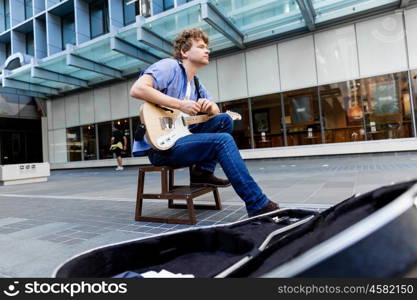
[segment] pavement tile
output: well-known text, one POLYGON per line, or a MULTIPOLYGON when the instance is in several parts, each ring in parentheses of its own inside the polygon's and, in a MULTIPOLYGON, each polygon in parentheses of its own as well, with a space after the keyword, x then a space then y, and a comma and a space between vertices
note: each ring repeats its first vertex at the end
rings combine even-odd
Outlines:
POLYGON ((61 242, 61 244, 66 245, 72 245, 79 244, 83 242, 85 242, 85 240, 83 239, 75 238, 73 239, 72 239, 61 242))
MULTIPOLYGON (((96 247, 193 227, 189 225, 138 222, 134 220, 137 177, 137 167, 128 167, 121 176, 115 177, 113 170, 108 168, 53 171, 49 181, 45 183, 20 185, 17 193, 15 187, 3 186, 0 190, 0 277, 15 276, 50 276, 55 267, 73 255, 96 247), (13 198, 6 194, 18 194, 22 196, 13 198), (44 257, 47 252, 49 257, 44 257)), ((337 203, 356 193, 362 193, 392 182, 397 182, 417 177, 417 153, 413 152, 370 154, 358 155, 249 160, 246 163, 253 176, 268 197, 286 207, 312 208, 316 206, 320 209, 337 203)), ((223 206, 222 211, 210 210, 196 210, 197 222, 196 227, 233 222, 247 218, 244 203, 236 194, 232 188, 219 189, 223 206)), ((144 209, 144 215, 187 218, 187 211, 183 209, 168 209, 165 201, 147 200, 144 209)), ((160 184, 158 175, 147 176, 147 188, 159 191, 160 184)), ((177 182, 188 183, 188 171, 184 170, 175 177, 177 182)), ((206 195, 195 202, 213 203, 211 195, 206 195)), ((218 176, 224 176, 220 170, 218 176)))
POLYGON ((0 228, 0 234, 7 234, 16 232, 21 230, 22 229, 14 228, 13 228, 4 227, 0 228))
POLYGON ((78 232, 74 233, 70 235, 68 235, 69 237, 76 238, 88 239, 93 238, 99 235, 100 234, 93 233, 81 232, 78 232))

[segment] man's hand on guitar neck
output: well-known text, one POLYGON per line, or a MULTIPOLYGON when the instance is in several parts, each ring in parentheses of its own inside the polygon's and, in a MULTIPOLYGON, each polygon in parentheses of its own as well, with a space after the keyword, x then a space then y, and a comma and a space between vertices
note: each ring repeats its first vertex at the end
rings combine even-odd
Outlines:
POLYGON ((220 113, 220 111, 216 103, 204 98, 200 98, 197 103, 199 103, 201 106, 200 112, 206 113, 210 115, 216 115, 220 113))

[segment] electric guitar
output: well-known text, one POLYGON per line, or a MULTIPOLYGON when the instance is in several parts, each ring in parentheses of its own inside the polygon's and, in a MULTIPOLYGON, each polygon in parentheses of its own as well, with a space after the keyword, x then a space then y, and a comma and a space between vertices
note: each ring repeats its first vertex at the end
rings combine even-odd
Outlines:
MULTIPOLYGON (((172 109, 160 106, 148 102, 144 102, 139 109, 139 114, 142 124, 144 124, 146 129, 146 137, 149 144, 156 150, 167 150, 171 148, 180 137, 192 134, 187 127, 190 125, 205 122, 214 117, 206 114, 202 115, 190 116, 180 111, 181 110, 172 109)), ((226 113, 234 120, 241 120, 241 115, 235 112, 227 111, 226 113)))

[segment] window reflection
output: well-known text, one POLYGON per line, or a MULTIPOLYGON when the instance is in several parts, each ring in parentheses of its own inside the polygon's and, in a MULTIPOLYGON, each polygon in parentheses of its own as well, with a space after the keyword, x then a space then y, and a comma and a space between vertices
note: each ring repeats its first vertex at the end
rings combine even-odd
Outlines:
POLYGON ((122 151, 122 157, 130 157, 131 155, 131 134, 130 130, 129 119, 120 119, 122 120, 118 120, 114 121, 114 123, 119 130, 123 133, 127 140, 126 151, 122 151))
POLYGON ((123 3, 124 24, 125 26, 134 23, 136 20, 136 15, 139 11, 139 1, 132 3, 131 4, 131 0, 124 0, 123 3))
POLYGON ((275 94, 266 96, 256 97, 251 99, 252 111, 252 124, 255 144, 255 148, 276 147, 284 146, 283 128, 281 123, 282 117, 281 103, 279 94, 275 94))
POLYGON ((107 0, 95 0, 97 1, 92 1, 90 4, 90 19, 91 37, 94 38, 98 36, 109 32, 109 24, 108 7, 107 0))
POLYGON ((288 146, 300 145, 317 144, 322 143, 321 128, 320 124, 318 100, 316 88, 308 88, 284 93, 284 106, 285 114, 284 119, 286 127, 288 146))
POLYGON ((83 144, 83 159, 86 160, 96 160, 97 158, 96 141, 96 130, 95 125, 87 125, 81 127, 83 144))
POLYGON ((6 0, 2 3, 4 3, 3 7, 4 11, 4 22, 5 30, 9 29, 10 27, 10 5, 9 1, 11 0, 6 0))
POLYGON ((67 153, 68 161, 79 161, 82 159, 81 150, 82 149, 81 144, 81 136, 80 127, 75 127, 73 128, 67 128, 67 153))
POLYGON ((132 117, 132 137, 133 135, 132 139, 132 143, 134 139, 134 134, 137 128, 141 122, 139 117, 132 117))
POLYGON ((242 120, 238 120, 234 121, 234 129, 232 135, 239 149, 248 149, 252 148, 251 145, 251 136, 250 131, 249 112, 248 103, 247 99, 243 99, 245 100, 240 100, 228 102, 223 102, 221 108, 222 106, 222 112, 226 112, 228 110, 239 113, 242 117, 242 120))
POLYGON ((65 49, 66 45, 67 44, 71 44, 75 45, 76 42, 75 37, 75 28, 74 17, 74 13, 71 13, 67 15, 62 17, 61 27, 62 31, 62 49, 65 49))
MULTIPOLYGON (((282 93, 284 107, 282 109, 280 93, 244 99, 218 103, 222 112, 229 110, 239 113, 243 119, 234 121, 234 129, 232 134, 239 149, 278 147, 284 146, 286 139, 288 146, 315 144, 328 143, 336 143, 413 137, 412 109, 409 91, 408 72, 402 72, 358 80, 354 80, 315 87, 282 93), (320 121, 320 111, 318 92, 320 92, 320 101, 322 116, 320 121), (251 119, 249 115, 249 101, 251 101, 251 119), (324 138, 321 132, 321 122, 323 126, 324 138)), ((104 159, 113 157, 109 150, 111 141, 112 127, 112 122, 123 132, 128 141, 125 157, 131 156, 132 136, 139 123, 139 117, 133 117, 130 122, 128 118, 89 125, 80 127, 68 128, 67 133, 68 161, 104 159)), ((417 110, 417 70, 411 72, 414 93, 413 100, 417 110)))
POLYGON ((407 72, 404 72, 368 78, 360 80, 360 88, 363 101, 366 131, 368 140, 390 139, 399 138, 404 138, 413 136, 411 122, 411 109, 408 80, 407 72))
POLYGON ((99 155, 99 159, 103 159, 112 158, 113 156, 110 150, 112 131, 112 126, 111 122, 105 122, 97 124, 98 130, 99 155))
POLYGON ((25 8, 24 10, 25 14, 25 19, 28 19, 33 16, 33 10, 32 5, 33 7, 32 0, 24 0, 24 4, 25 8))
POLYGON ((33 32, 32 32, 25 34, 26 42, 26 54, 33 56, 34 56, 34 39, 33 32))
POLYGON ((323 115, 323 122, 325 138, 325 143, 353 142, 365 140, 364 115, 363 107, 359 87, 360 83, 357 81, 349 81, 345 82, 326 85, 320 87, 320 96, 323 115))
POLYGON ((417 121, 417 70, 413 70, 412 72, 411 70, 411 80, 412 88, 413 98, 412 96, 414 107, 414 115, 417 121))
POLYGON ((162 1, 163 3, 163 9, 164 11, 170 9, 174 7, 174 0, 164 0, 162 1))

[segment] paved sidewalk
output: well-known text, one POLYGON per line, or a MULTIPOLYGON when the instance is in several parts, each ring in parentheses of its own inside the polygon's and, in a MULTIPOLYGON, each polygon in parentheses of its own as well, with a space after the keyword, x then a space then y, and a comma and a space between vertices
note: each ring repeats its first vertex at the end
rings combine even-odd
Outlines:
MULTIPOLYGON (((53 171, 49 181, 45 183, 4 186, 0 186, 0 277, 50 277, 54 269, 63 262, 74 255, 89 249, 108 244, 152 235, 184 228, 189 226, 134 221, 135 200, 137 176, 137 167, 129 167, 121 172, 116 172, 113 168, 69 170, 53 171)), ((345 199, 353 194, 362 193, 390 183, 409 180, 417 177, 417 152, 322 157, 316 158, 272 159, 246 161, 251 173, 267 195, 283 207, 292 207, 324 209, 345 199)), ((237 196, 231 187, 220 190, 224 210, 218 211, 197 210, 197 226, 213 225, 241 220, 247 217, 243 203, 237 196)), ((148 200, 145 204, 145 213, 150 214, 185 216, 185 211, 168 209, 165 202, 148 200)), ((146 186, 147 191, 155 191, 160 187, 159 178, 154 174, 147 177, 146 186)), ((183 170, 176 173, 176 184, 186 183, 188 179, 188 170, 183 170)), ((198 198, 204 201, 213 201, 209 195, 198 198)))

